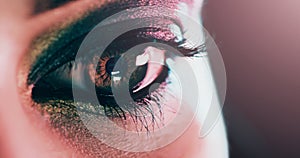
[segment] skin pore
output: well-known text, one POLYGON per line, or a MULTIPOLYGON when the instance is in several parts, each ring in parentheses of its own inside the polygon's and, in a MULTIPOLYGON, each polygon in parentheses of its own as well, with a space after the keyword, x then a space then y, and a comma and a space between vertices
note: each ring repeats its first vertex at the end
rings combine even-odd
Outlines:
MULTIPOLYGON (((4 75, 0 79, 0 94, 2 101, 0 108, 0 156, 22 158, 42 157, 46 158, 59 157, 123 157, 127 158, 136 157, 172 157, 177 158, 186 157, 191 158, 206 157, 227 158, 225 134, 223 125, 221 120, 216 126, 213 133, 204 139, 198 139, 200 125, 197 121, 193 121, 183 134, 172 143, 162 148, 148 152, 131 152, 115 149, 103 143, 88 133, 87 129, 77 128, 77 133, 73 132, 74 128, 66 129, 70 135, 67 140, 66 133, 58 135, 56 130, 42 117, 40 113, 28 107, 32 104, 31 95, 31 87, 27 85, 27 78, 31 67, 38 57, 42 55, 43 50, 47 49, 57 38, 63 32, 71 25, 84 18, 93 11, 111 7, 109 4, 115 1, 95 0, 91 1, 89 0, 75 1, 59 6, 51 5, 38 10, 34 9, 34 1, 2 0, 0 3, 0 8, 3 12, 0 19, 0 73, 4 75)), ((178 8, 179 4, 184 4, 188 10, 182 10, 195 19, 200 20, 200 16, 202 0, 187 0, 181 1, 173 0, 127 1, 118 1, 117 8, 126 7, 133 7, 147 5, 159 5, 174 9, 178 8)), ((175 99, 168 103, 176 105, 179 102, 175 99)), ((174 115, 165 111, 165 117, 174 115)), ((57 129, 62 125, 66 125, 66 122, 61 122, 57 129)), ((178 122, 177 126, 186 126, 178 122)), ((128 120, 129 124, 134 121, 128 120)))

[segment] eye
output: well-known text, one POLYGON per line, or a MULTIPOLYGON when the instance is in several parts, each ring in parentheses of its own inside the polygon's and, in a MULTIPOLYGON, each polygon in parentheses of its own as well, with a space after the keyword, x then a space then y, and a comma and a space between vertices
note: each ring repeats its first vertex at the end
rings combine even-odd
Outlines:
MULTIPOLYGON (((150 132, 157 128, 162 128, 165 123, 166 110, 170 113, 176 113, 176 109, 175 105, 167 101, 176 99, 173 93, 174 86, 172 68, 167 61, 177 58, 186 58, 192 60, 205 51, 204 45, 190 45, 186 39, 180 38, 175 35, 170 38, 163 38, 167 36, 156 36, 163 34, 172 34, 172 30, 153 28, 148 27, 129 31, 117 37, 103 52, 99 52, 99 48, 91 48, 85 53, 89 55, 76 56, 77 51, 85 35, 78 37, 63 45, 51 52, 45 52, 45 55, 40 57, 32 67, 28 77, 28 84, 32 86, 31 98, 33 101, 33 108, 38 111, 44 116, 55 133, 62 137, 64 142, 77 149, 78 146, 85 151, 90 151, 91 142, 95 143, 95 149, 103 145, 90 131, 82 121, 81 113, 99 118, 98 123, 104 117, 108 118, 124 128, 140 132, 150 132), (132 102, 125 101, 125 103, 116 101, 116 93, 112 90, 123 92, 120 90, 124 84, 128 83, 127 91, 129 92, 132 102), (81 94, 79 98, 74 99, 74 90, 81 94), (170 47, 180 52, 180 54, 172 54, 170 47), (91 97, 93 92, 97 95, 96 99, 91 97), (94 87, 94 91, 90 91, 90 87, 94 87)), ((110 135, 114 136, 114 131, 108 131, 110 135)), ((89 123, 93 124, 95 120, 90 120, 89 123)), ((120 136, 113 138, 118 140, 120 136)))
MULTIPOLYGON (((165 43, 181 51, 182 56, 192 57, 203 51, 204 46, 193 47, 193 50, 181 46, 185 44, 185 40, 178 41, 176 37, 168 40, 156 38, 149 34, 162 33, 170 33, 169 30, 162 30, 154 28, 144 28, 131 31, 124 34, 115 39, 105 50, 105 52, 99 53, 96 49, 89 52, 89 56, 80 57, 75 61, 75 56, 53 68, 48 71, 44 71, 41 67, 39 71, 45 73, 33 83, 32 95, 32 99, 43 108, 56 108, 50 106, 63 102, 67 106, 78 109, 74 102, 72 91, 75 87, 77 91, 81 91, 82 96, 80 99, 82 107, 78 108, 85 111, 114 118, 118 117, 124 119, 130 116, 135 116, 136 121, 140 120, 137 116, 151 115, 155 119, 160 119, 158 115, 154 116, 153 108, 159 109, 162 108, 161 100, 164 100, 163 96, 168 92, 167 87, 172 84, 169 78, 169 68, 166 63, 166 59, 169 58, 166 52, 168 48, 157 48, 150 45, 137 48, 133 51, 124 53, 136 45, 149 42, 165 43), (130 94, 134 102, 130 105, 122 105, 123 109, 116 103, 112 91, 112 85, 116 90, 121 82, 128 83, 130 94), (91 85, 95 86, 95 88, 98 100, 94 100, 89 97, 91 92, 86 88, 91 85), (95 108, 99 101, 101 109, 95 108), (87 103, 92 108, 86 108, 87 103), (134 71, 129 73, 128 71, 134 69, 134 71)), ((28 79, 33 78, 34 74, 33 72, 28 79)))
MULTIPOLYGON (((98 104, 88 97, 91 92, 86 88, 90 85, 95 86, 97 96, 102 108, 98 113, 111 117, 126 117, 125 115, 121 116, 120 114, 131 113, 133 108, 138 108, 133 105, 126 105, 128 110, 121 109, 114 100, 111 86, 115 86, 117 88, 120 82, 128 82, 131 96, 141 107, 146 106, 151 106, 146 102, 155 101, 155 103, 159 104, 158 97, 162 94, 167 83, 166 79, 168 75, 168 68, 162 63, 158 65, 155 63, 151 63, 157 56, 162 58, 158 60, 164 61, 164 50, 162 50, 152 47, 137 50, 137 53, 125 56, 124 49, 129 49, 120 46, 120 42, 122 43, 123 39, 119 38, 100 57, 96 51, 90 58, 80 58, 79 61, 72 60, 63 64, 53 71, 40 78, 34 85, 32 92, 32 99, 38 103, 47 102, 57 100, 73 100, 72 89, 74 88, 82 93, 81 101, 86 104, 98 104), (136 67, 136 70, 132 73, 128 73, 128 70, 133 68, 131 67, 136 67), (115 69, 117 61, 119 66, 115 69), (157 85, 157 87, 153 88, 153 84, 157 85), (72 87, 72 81, 74 86, 72 87)), ((126 38, 131 38, 133 37, 126 36, 126 38)))

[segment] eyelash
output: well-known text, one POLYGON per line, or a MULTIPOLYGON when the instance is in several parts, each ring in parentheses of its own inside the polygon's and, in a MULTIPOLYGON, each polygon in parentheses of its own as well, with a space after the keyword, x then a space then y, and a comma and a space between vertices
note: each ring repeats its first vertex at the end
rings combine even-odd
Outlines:
MULTIPOLYGON (((161 105, 162 100, 164 99, 163 94, 168 93, 166 88, 172 81, 165 81, 161 82, 159 88, 158 88, 142 98, 136 99, 135 103, 140 106, 132 105, 128 105, 128 109, 125 111, 117 105, 108 105, 103 104, 101 105, 103 109, 97 109, 94 106, 97 112, 93 114, 99 114, 103 110, 105 115, 113 118, 117 117, 126 120, 128 115, 138 124, 139 121, 142 125, 148 132, 150 130, 149 127, 150 126, 145 119, 144 114, 145 111, 149 113, 152 119, 152 126, 154 127, 156 121, 159 119, 159 121, 163 121, 163 117, 162 110, 163 105, 161 105), (152 110, 155 106, 159 108, 159 116, 152 110)), ((153 40, 170 45, 178 49, 182 53, 184 57, 193 58, 191 57, 196 57, 200 54, 206 51, 204 45, 196 46, 192 46, 189 48, 185 48, 180 45, 186 44, 186 39, 174 43, 175 39, 167 41, 151 38, 153 37, 142 37, 148 40, 153 40)), ((35 102, 39 103, 39 98, 35 98, 36 94, 39 93, 39 89, 33 89, 32 97, 35 102)), ((76 65, 73 60, 68 62, 64 64, 67 68, 71 68, 76 65)), ((118 49, 117 51, 109 50, 115 52, 123 52, 119 46, 114 46, 118 49)), ((79 110, 88 112, 85 108, 75 107, 79 110)), ((54 72, 52 71, 42 75, 46 76, 54 72)), ((64 102, 65 106, 70 106, 70 104, 64 102)), ((38 81, 34 83, 35 86, 39 84, 38 81)), ((63 98, 60 102, 60 104, 63 104, 63 98)), ((164 73, 168 73, 168 70, 165 70, 164 73)), ((55 87, 50 87, 54 89, 55 87)), ((167 77, 164 79, 168 79, 167 77)), ((100 100, 102 99, 97 98, 100 100)), ((87 102, 84 103, 87 104, 87 102)))

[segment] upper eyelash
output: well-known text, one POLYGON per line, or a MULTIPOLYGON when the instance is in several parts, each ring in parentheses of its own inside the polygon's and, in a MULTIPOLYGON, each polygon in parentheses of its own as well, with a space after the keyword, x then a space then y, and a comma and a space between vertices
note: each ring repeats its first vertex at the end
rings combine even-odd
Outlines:
MULTIPOLYGON (((29 86, 30 85, 36 83, 42 76, 46 75, 50 72, 61 66, 67 62, 74 60, 78 48, 84 37, 85 36, 83 36, 79 38, 74 40, 67 44, 59 50, 58 51, 57 49, 55 53, 47 52, 49 50, 46 50, 43 56, 39 57, 35 63, 32 67, 29 73, 27 82, 29 86), (67 54, 63 55, 62 55, 56 52, 69 52, 67 54)), ((176 42, 175 38, 171 40, 166 41, 164 40, 156 39, 150 36, 146 36, 149 40, 153 40, 173 46, 173 47, 178 49, 183 56, 191 57, 205 51, 205 47, 204 45, 198 46, 194 46, 190 48, 181 47, 181 45, 187 41, 186 39, 181 40, 183 41, 176 42)), ((96 52, 98 51, 93 51, 96 52)))

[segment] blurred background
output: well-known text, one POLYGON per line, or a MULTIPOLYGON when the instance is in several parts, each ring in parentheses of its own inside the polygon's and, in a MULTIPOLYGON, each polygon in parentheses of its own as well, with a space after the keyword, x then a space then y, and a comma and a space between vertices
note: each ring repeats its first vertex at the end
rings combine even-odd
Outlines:
POLYGON ((231 158, 300 158, 300 0, 249 0, 245 1, 239 0, 208 0, 204 7, 203 14, 205 27, 214 38, 222 54, 226 68, 228 89, 224 109, 226 122, 229 134, 231 158))

